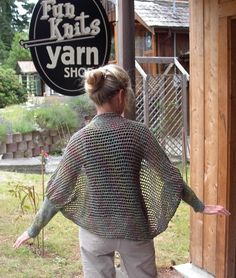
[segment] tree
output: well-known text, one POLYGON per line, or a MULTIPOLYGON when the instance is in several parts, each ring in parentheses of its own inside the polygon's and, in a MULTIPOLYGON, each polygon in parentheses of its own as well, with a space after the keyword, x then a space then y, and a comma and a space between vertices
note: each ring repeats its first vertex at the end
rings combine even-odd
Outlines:
POLYGON ((32 3, 28 3, 28 0, 22 0, 17 2, 21 3, 22 8, 25 10, 25 13, 20 16, 20 21, 16 22, 16 30, 19 31, 24 31, 25 29, 29 29, 29 25, 32 13, 34 6, 34 4, 32 3))
POLYGON ((11 49, 9 53, 9 55, 4 64, 6 66, 15 69, 18 60, 19 61, 27 61, 31 60, 30 50, 29 52, 29 50, 22 47, 19 43, 22 40, 26 40, 28 36, 27 33, 23 32, 18 32, 20 33, 15 33, 14 39, 13 40, 11 49))
POLYGON ((2 60, 3 61, 8 57, 8 53, 9 53, 7 50, 5 45, 1 39, 0 42, 0 65, 2 60))
POLYGON ((27 3, 27 0, 1 0, 0 3, 0 40, 1 44, 5 47, 1 48, 0 49, 0 64, 3 63, 4 59, 6 56, 6 52, 9 52, 11 48, 11 45, 15 32, 20 32, 24 30, 28 29, 29 23, 29 19, 33 8, 33 4, 31 3, 27 3), (19 13, 19 9, 18 6, 21 5, 25 10, 26 11, 22 14, 19 13))
POLYGON ((19 82, 18 78, 15 73, 12 69, 5 69, 1 67, 0 68, 0 108, 3 108, 8 105, 17 104, 25 102, 27 99, 27 94, 20 83, 19 82))
POLYGON ((14 33, 13 24, 12 5, 14 4, 14 1, 12 0, 2 0, 0 3, 0 39, 4 45, 6 50, 9 51, 11 46, 11 44, 13 37, 14 33))

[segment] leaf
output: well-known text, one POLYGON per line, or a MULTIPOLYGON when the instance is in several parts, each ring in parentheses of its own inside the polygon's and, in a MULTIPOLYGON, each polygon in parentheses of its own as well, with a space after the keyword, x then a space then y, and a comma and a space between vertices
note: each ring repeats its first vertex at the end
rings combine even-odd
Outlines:
POLYGON ((24 203, 27 197, 27 195, 25 195, 22 200, 20 204, 22 210, 24 213, 24 209, 23 209, 25 205, 24 203))

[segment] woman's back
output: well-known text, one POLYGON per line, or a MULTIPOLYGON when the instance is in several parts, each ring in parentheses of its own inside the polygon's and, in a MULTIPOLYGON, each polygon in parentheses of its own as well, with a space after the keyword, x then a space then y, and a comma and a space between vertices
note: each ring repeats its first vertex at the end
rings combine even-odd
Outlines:
POLYGON ((122 238, 133 239, 150 238, 148 230, 147 215, 140 186, 140 172, 143 156, 144 146, 142 138, 142 133, 143 125, 126 119, 115 113, 105 113, 94 118, 92 122, 74 136, 76 142, 76 136, 80 155, 79 162, 82 168, 82 172, 78 179, 77 186, 77 197, 71 207, 77 206, 77 212, 74 211, 74 221, 81 226, 94 233, 109 238, 122 238))

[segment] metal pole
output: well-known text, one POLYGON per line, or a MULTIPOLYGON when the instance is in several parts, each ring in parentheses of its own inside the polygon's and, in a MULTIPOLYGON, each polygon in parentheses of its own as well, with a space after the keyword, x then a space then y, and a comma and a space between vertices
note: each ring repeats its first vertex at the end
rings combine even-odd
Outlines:
MULTIPOLYGON (((134 7, 134 0, 118 0, 118 64, 124 68, 128 72, 131 79, 132 87, 135 93, 135 30, 134 7)), ((133 96, 130 101, 129 108, 124 112, 126 118, 135 119, 135 96, 133 96)))

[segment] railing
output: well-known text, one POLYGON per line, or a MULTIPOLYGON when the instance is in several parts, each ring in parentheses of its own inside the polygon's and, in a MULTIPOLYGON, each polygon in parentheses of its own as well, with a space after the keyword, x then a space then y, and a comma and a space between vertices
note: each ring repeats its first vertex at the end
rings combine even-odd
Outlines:
POLYGON ((163 64, 169 64, 168 71, 167 70, 163 73, 166 74, 168 74, 171 68, 175 65, 176 67, 180 72, 182 74, 186 76, 187 80, 189 80, 189 74, 183 67, 179 62, 177 58, 175 57, 136 57, 136 62, 140 64, 141 63, 146 63, 163 64))
POLYGON ((188 120, 187 117, 187 80, 189 79, 189 75, 176 59, 172 57, 136 57, 135 65, 137 70, 136 79, 136 120, 145 123, 153 132, 165 151, 171 158, 176 157, 181 157, 186 159, 188 146, 187 141, 188 120), (144 71, 140 63, 159 63, 169 64, 169 65, 163 74, 158 74, 154 75, 148 74, 144 71), (179 70, 174 70, 173 73, 169 73, 172 66, 179 70))

